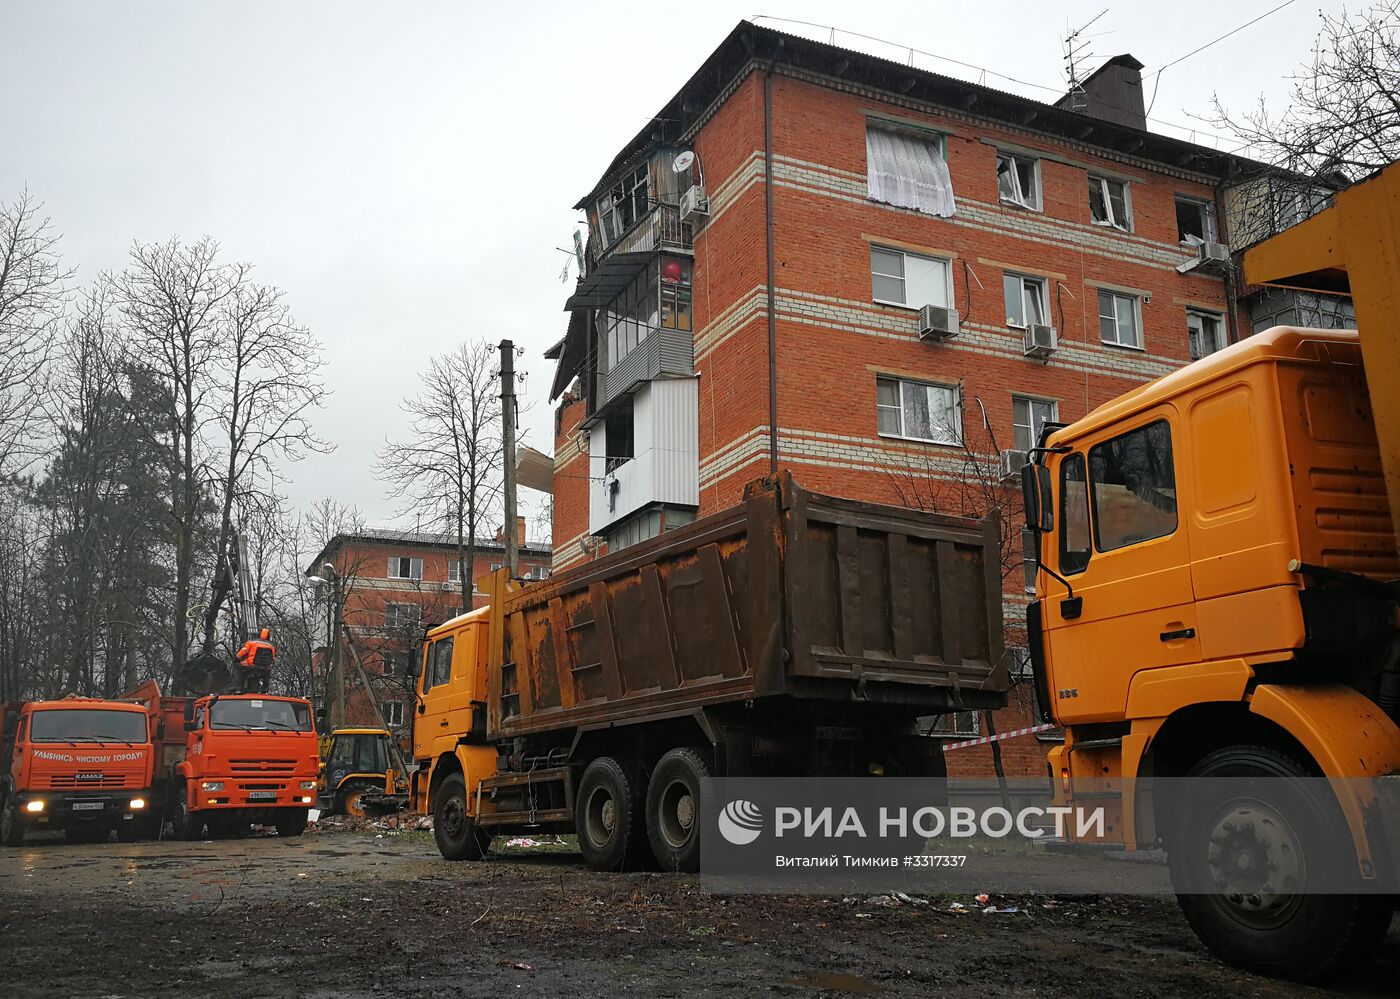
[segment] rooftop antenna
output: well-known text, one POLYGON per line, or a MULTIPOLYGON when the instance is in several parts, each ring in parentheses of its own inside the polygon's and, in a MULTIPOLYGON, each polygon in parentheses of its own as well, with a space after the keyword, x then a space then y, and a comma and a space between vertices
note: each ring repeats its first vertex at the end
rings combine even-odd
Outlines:
POLYGON ((1106 8, 1084 24, 1068 32, 1063 42, 1064 60, 1068 82, 1069 109, 1081 114, 1087 110, 1087 95, 1083 86, 1083 81, 1088 75, 1086 65, 1092 54, 1090 50, 1091 41, 1083 36, 1085 31, 1107 12, 1106 8))

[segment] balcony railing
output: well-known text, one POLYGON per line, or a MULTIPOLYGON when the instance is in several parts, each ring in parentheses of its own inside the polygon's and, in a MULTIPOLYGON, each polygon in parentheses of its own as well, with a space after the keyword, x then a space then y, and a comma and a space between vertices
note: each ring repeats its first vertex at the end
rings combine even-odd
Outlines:
POLYGON ((599 250, 590 240, 589 267, 591 271, 601 261, 615 253, 633 253, 669 250, 689 253, 693 251, 693 231, 690 222, 681 222, 678 205, 659 202, 609 244, 599 250))

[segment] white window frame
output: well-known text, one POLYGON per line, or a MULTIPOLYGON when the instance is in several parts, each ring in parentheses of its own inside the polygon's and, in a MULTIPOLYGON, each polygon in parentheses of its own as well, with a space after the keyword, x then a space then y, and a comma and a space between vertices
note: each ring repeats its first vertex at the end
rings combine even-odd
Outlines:
POLYGON ((1102 296, 1107 295, 1113 300, 1115 340, 1104 339, 1101 322, 1099 324, 1101 342, 1106 345, 1139 350, 1145 350, 1141 310, 1141 297, 1134 294, 1103 288, 1099 288, 1097 297, 1098 307, 1097 319, 1109 318, 1102 312, 1102 296), (1118 321, 1121 317, 1118 311, 1120 302, 1130 302, 1132 311, 1132 327, 1136 342, 1128 343, 1117 338, 1119 327, 1118 321))
POLYGON ((460 583, 461 579, 461 559, 449 559, 447 563, 447 581, 450 583, 460 583))
MULTIPOLYGON (((1004 292, 1006 280, 1019 281, 1022 308, 1024 311, 1025 303, 1025 293, 1027 284, 1035 286, 1038 290, 1042 319, 1049 325, 1048 280, 1040 276, 1023 274, 1015 272, 1004 272, 1004 292)), ((1012 317, 1008 315, 1006 325, 1011 328, 1026 329, 1029 324, 1025 322, 1015 322, 1012 317)))
POLYGON ((944 446, 961 446, 963 441, 963 430, 961 418, 962 402, 960 386, 953 384, 923 381, 891 375, 876 375, 876 400, 877 434, 882 438, 904 440, 944 446), (904 416, 906 387, 911 391, 918 389, 938 389, 952 394, 952 411, 954 423, 952 439, 941 439, 934 437, 923 437, 907 434, 904 416), (879 400, 880 382, 893 382, 897 387, 899 402, 898 411, 900 432, 893 433, 879 429, 879 415, 882 410, 893 410, 897 408, 881 404, 879 400))
POLYGON ((1024 154, 1006 151, 997 151, 997 180, 999 200, 1004 204, 1011 204, 1037 212, 1042 211, 1043 202, 1040 159, 1031 157, 1024 154), (1008 197, 1001 192, 1000 178, 1001 174, 1001 163, 1008 160, 1011 175, 1020 198, 1008 197), (1016 167, 1017 161, 1030 164, 1032 189, 1028 198, 1025 191, 1021 190, 1021 179, 1016 167))
MULTIPOLYGON (((1200 208, 1203 219, 1203 228, 1204 232, 1203 241, 1214 242, 1217 238, 1217 231, 1214 204, 1206 200, 1185 195, 1177 194, 1174 197, 1174 217, 1178 202, 1188 204, 1200 208)), ((1180 239, 1180 244, 1184 246, 1195 246, 1187 239, 1180 239)))
POLYGON ((404 701, 387 701, 382 704, 384 711, 384 719, 387 726, 391 728, 403 727, 404 723, 404 701))
POLYGON ((1089 185, 1098 183, 1108 217, 1104 220, 1095 220, 1092 216, 1092 199, 1090 199, 1090 220, 1093 225, 1114 228, 1124 232, 1133 232, 1133 217, 1131 191, 1131 184, 1126 181, 1095 174, 1088 174, 1089 185), (1125 217, 1122 221, 1115 217, 1110 193, 1110 185, 1119 185, 1122 189, 1125 217))
POLYGON ((917 310, 926 305, 936 305, 947 308, 955 308, 954 295, 952 259, 926 254, 912 253, 904 250, 879 244, 871 243, 870 248, 871 294, 873 303, 908 309, 917 310), (909 268, 908 264, 910 259, 940 264, 943 268, 944 282, 944 302, 909 302, 909 268), (882 277, 901 280, 906 301, 899 301, 877 297, 875 293, 875 280, 877 273, 882 277), (902 259, 902 274, 898 276, 875 271, 875 256, 877 252, 899 255, 902 259))
MULTIPOLYGON (((1012 398, 1013 432, 1013 447, 1015 443, 1015 431, 1024 428, 1027 432, 1030 447, 1034 447, 1038 438, 1037 424, 1042 428, 1046 423, 1058 422, 1058 401, 1041 397, 1013 394, 1012 398), (1035 409, 1039 407, 1047 407, 1049 412, 1037 421, 1035 409), (1026 420, 1022 421, 1019 410, 1024 405, 1026 420)), ((1027 452, 1029 449, 1016 448, 1027 452)))
POLYGON ((933 737, 951 739, 963 739, 981 736, 981 712, 976 710, 948 712, 936 716, 930 729, 927 734, 933 737))
POLYGON ((1224 349, 1226 345, 1226 332, 1223 314, 1200 309, 1187 309, 1186 316, 1188 343, 1188 353, 1192 360, 1197 360, 1224 349), (1202 350, 1200 345, 1205 333, 1204 321, 1213 322, 1215 326, 1214 335, 1215 344, 1210 350, 1202 350), (1199 330, 1192 330, 1193 320, 1199 325, 1199 330))
POLYGON ((423 559, 419 557, 403 556, 390 556, 387 562, 387 578, 402 580, 421 580, 423 575, 423 559), (409 563, 409 575, 400 574, 405 561, 409 563))

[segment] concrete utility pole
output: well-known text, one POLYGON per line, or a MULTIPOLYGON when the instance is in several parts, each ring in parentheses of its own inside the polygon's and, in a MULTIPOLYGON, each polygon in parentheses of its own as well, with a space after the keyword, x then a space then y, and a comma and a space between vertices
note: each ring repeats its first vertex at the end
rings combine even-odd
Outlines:
POLYGON ((504 465, 504 520, 505 563, 512 579, 518 575, 518 557, 516 529, 516 475, 515 434, 516 407, 514 361, 515 348, 512 341, 507 339, 499 343, 501 364, 500 368, 504 465))

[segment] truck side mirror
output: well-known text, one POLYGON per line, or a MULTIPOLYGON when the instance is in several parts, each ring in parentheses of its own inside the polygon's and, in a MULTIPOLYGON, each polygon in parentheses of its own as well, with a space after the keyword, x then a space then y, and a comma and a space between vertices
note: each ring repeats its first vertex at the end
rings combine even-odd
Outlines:
POLYGON ((418 643, 415 647, 409 666, 409 675, 416 681, 421 676, 423 668, 423 658, 424 644, 418 643))
POLYGON ((184 706, 184 731, 188 732, 197 730, 198 726, 195 720, 195 705, 193 700, 188 700, 184 706))
POLYGON ((1041 533, 1051 533, 1054 528, 1053 493, 1049 470, 1044 465, 1037 463, 1028 463, 1022 466, 1022 487, 1025 521, 1029 529, 1041 533))

